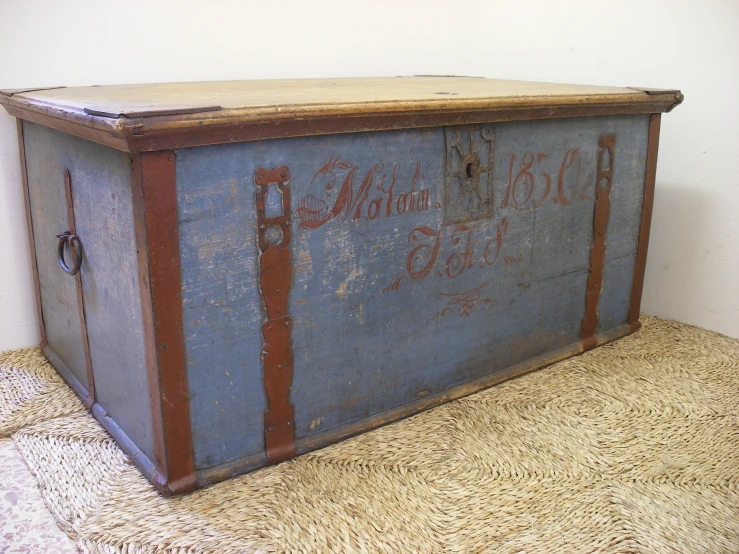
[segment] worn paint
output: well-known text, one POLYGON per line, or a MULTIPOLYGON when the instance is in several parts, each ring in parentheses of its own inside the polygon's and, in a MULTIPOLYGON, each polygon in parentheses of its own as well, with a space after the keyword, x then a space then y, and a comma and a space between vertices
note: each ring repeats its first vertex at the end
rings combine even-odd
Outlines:
POLYGON ((601 333, 620 325, 627 321, 635 261, 635 253, 615 259, 606 263, 603 272, 603 282, 598 307, 597 333, 601 333))
POLYGON ((214 146, 175 152, 178 202, 184 336, 195 467, 200 468, 221 465, 241 457, 265 451, 263 425, 266 402, 262 380, 260 354, 262 345, 261 327, 264 320, 258 283, 254 166, 245 171, 243 160, 234 147, 214 146))
POLYGON ((64 191, 64 169, 68 167, 71 177, 76 230, 82 241, 84 257, 80 275, 84 295, 85 311, 97 401, 120 428, 150 459, 154 459, 152 432, 143 347, 143 328, 132 211, 129 156, 115 150, 30 123, 25 123, 29 179, 43 307, 49 345, 82 384, 87 385, 74 279, 65 274, 59 266, 56 257, 57 234, 67 229, 67 214, 64 191))
MULTIPOLYGON (((472 148, 459 152, 459 161, 476 152, 481 165, 469 171, 460 161, 448 168, 450 129, 426 129, 266 141, 177 151, 177 164, 187 359, 196 466, 201 469, 256 455, 264 450, 261 419, 267 404, 261 382, 259 329, 265 316, 257 290, 256 234, 251 176, 258 168, 288 165, 291 173, 293 282, 287 307, 293 318, 294 376, 290 399, 295 408, 296 437, 299 441, 393 409, 418 397, 434 394, 577 342, 585 309, 585 294, 592 242, 598 146, 603 133, 632 137, 634 151, 646 146, 644 134, 646 115, 495 124, 493 136, 481 128, 462 128, 473 135, 472 148), (481 205, 467 200, 468 218, 459 203, 445 218, 444 199, 453 196, 454 186, 480 196, 481 205)), ((639 214, 630 204, 641 201, 644 175, 630 150, 614 158, 613 220, 638 229, 639 214), (615 201, 619 187, 628 201, 615 201)), ((611 258, 607 242, 603 296, 614 300, 632 285, 623 266, 637 249, 634 241, 611 258)), ((612 309, 606 323, 614 330, 627 321, 612 309)))
POLYGON ((39 279, 41 304, 46 333, 47 346, 58 356, 86 391, 88 385, 83 344, 77 306, 77 294, 75 281, 63 272, 57 261, 57 234, 67 231, 69 226, 64 183, 64 166, 59 157, 63 155, 57 142, 62 140, 63 135, 32 123, 23 122, 30 203, 33 221, 36 257, 39 279))

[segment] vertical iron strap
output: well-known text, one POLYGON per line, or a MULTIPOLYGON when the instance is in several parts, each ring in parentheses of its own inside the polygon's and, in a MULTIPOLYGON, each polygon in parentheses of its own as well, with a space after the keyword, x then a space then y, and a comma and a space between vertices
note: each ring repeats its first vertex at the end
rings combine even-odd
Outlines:
POLYGON ((290 208, 289 170, 285 165, 274 169, 260 169, 255 173, 258 247, 259 251, 259 285, 267 316, 263 326, 263 346, 261 354, 264 386, 267 398, 267 407, 264 417, 265 450, 270 463, 277 463, 295 456, 294 408, 290 401, 290 392, 293 378, 292 319, 287 310, 287 306, 292 277, 290 208), (276 187, 281 197, 282 214, 267 218, 265 205, 270 187, 276 187), (271 230, 277 229, 278 233, 267 234, 271 230), (269 239, 278 236, 274 242, 269 239))
POLYGON ((606 250, 606 235, 610 212, 610 194, 612 185, 614 162, 614 148, 616 139, 616 135, 601 135, 599 143, 596 182, 596 195, 593 225, 593 241, 590 254, 590 264, 586 292, 586 308, 581 327, 581 343, 584 352, 596 346, 596 335, 598 320, 598 307, 603 281, 606 250))

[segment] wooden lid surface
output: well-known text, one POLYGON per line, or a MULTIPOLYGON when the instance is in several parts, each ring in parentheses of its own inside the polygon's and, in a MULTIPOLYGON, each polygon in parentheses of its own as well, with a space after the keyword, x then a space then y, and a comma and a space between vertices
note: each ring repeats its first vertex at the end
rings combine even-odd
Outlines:
POLYGON ((78 126, 90 129, 86 137, 125 150, 137 151, 274 137, 465 123, 463 114, 477 114, 469 122, 491 121, 624 113, 650 113, 667 111, 682 100, 680 92, 625 88, 499 80, 465 77, 392 77, 386 78, 311 79, 197 82, 12 90, 0 91, 0 101, 11 114, 83 136, 78 126), (252 132, 223 134, 224 128, 247 124, 252 132), (268 131, 269 124, 283 127, 278 133, 268 131), (100 132, 111 136, 101 141, 100 132), (178 142, 174 134, 183 133, 178 142), (332 129, 325 123, 334 121, 332 129))

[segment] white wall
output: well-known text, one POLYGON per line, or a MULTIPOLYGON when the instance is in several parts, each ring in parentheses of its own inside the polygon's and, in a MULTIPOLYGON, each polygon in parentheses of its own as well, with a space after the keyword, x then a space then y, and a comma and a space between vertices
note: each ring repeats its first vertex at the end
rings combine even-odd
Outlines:
MULTIPOLYGON (((739 1, 649 0, 605 2, 567 0, 528 2, 520 0, 332 1, 327 0, 268 2, 97 0, 0 0, 0 88, 246 78, 450 74, 577 83, 681 88, 686 97, 684 104, 663 118, 655 207, 643 304, 644 311, 739 336, 739 119, 739 1)), ((28 254, 14 120, 0 111, 0 231, 2 237, 0 291, 0 350, 36 344, 38 337, 28 254)))

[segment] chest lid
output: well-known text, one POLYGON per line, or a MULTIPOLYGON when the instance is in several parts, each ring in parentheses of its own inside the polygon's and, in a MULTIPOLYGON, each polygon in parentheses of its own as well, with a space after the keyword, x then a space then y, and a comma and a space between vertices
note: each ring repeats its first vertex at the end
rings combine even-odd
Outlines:
POLYGON ((498 80, 466 77, 413 77, 228 81, 0 90, 0 102, 11 115, 33 121, 125 151, 137 152, 283 137, 561 117, 667 112, 682 101, 682 94, 676 90, 642 89, 498 80))

